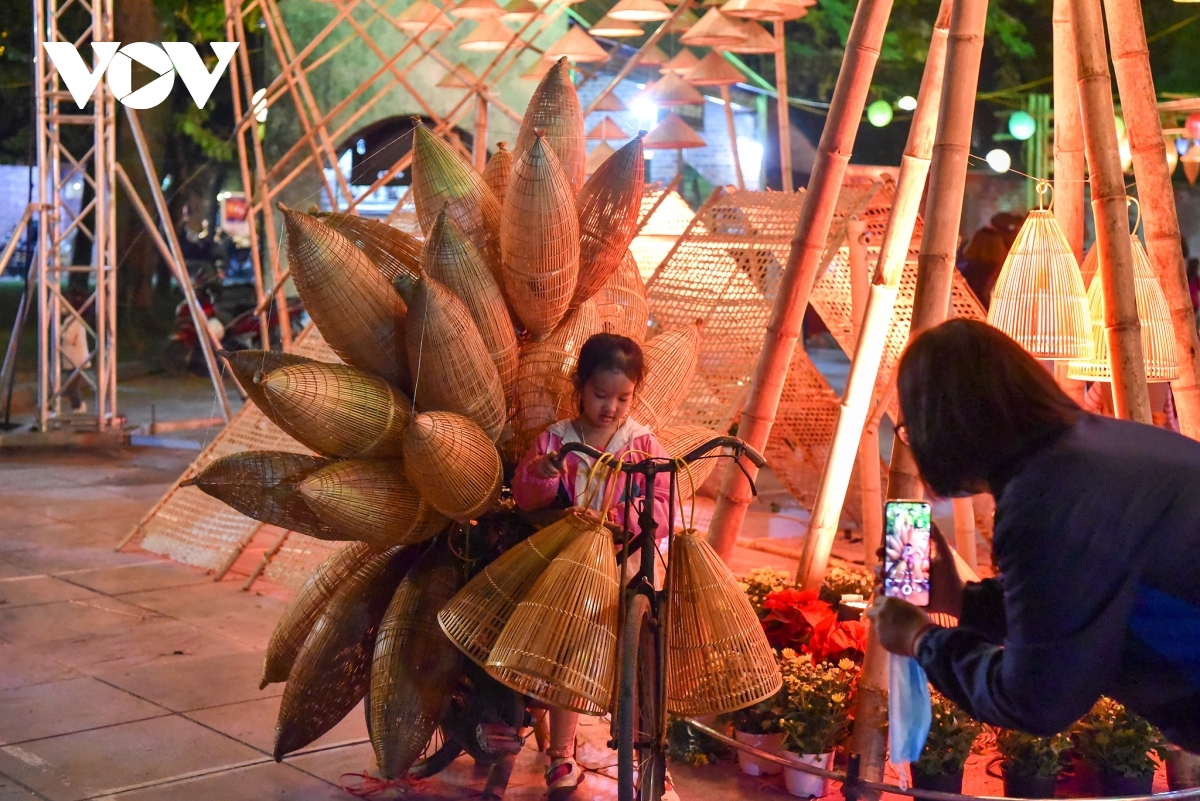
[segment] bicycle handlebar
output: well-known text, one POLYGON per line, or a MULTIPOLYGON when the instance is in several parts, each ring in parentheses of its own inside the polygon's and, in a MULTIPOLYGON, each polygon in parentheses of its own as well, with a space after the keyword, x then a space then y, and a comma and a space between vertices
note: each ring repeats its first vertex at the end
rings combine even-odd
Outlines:
MULTIPOLYGON (((745 455, 759 470, 767 464, 764 457, 751 447, 736 437, 728 436, 721 436, 708 441, 682 457, 683 462, 689 464, 705 456, 712 451, 721 448, 731 448, 734 452, 731 457, 736 458, 745 455)), ((553 459, 554 464, 561 469, 565 457, 571 453, 580 453, 595 459, 601 458, 602 452, 584 443, 572 442, 563 445, 553 459)), ((641 466, 653 462, 652 458, 635 463, 623 462, 612 465, 615 470, 626 472, 647 472, 648 468, 641 466)), ((674 461, 659 460, 664 462, 654 472, 668 472, 673 467, 674 461)))

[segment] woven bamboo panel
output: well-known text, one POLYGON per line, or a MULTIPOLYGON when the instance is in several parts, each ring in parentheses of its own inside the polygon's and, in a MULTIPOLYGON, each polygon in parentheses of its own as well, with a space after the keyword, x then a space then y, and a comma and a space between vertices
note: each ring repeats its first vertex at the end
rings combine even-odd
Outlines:
POLYGON ((558 60, 542 79, 527 105, 514 149, 516 158, 520 160, 526 151, 533 146, 537 132, 543 133, 549 146, 556 154, 566 175, 572 198, 576 195, 584 184, 586 159, 586 143, 582 110, 574 85, 571 80, 567 62, 565 58, 558 60))
POLYGON ((295 591, 302 587, 313 571, 314 566, 331 557, 342 543, 336 543, 317 539, 294 532, 282 532, 286 537, 273 557, 267 563, 262 575, 268 580, 295 591))
POLYGON ((504 197, 508 181, 511 174, 514 160, 512 152, 507 150, 506 143, 499 142, 497 151, 488 161, 482 174, 483 179, 498 200, 504 197))
POLYGON ((422 244, 413 236, 381 221, 352 214, 331 213, 319 215, 318 219, 344 236, 363 252, 390 282, 400 275, 417 276, 422 244))
POLYGON ((684 232, 694 216, 694 211, 676 190, 671 190, 662 202, 658 203, 665 190, 661 186, 645 189, 638 222, 645 221, 641 229, 630 245, 630 249, 636 260, 643 280, 649 280, 659 265, 669 254, 676 241, 684 232))
MULTIPOLYGON (((661 428, 654 433, 660 444, 671 458, 681 458, 705 443, 722 435, 716 431, 702 426, 690 424, 679 424, 661 428)), ((715 458, 706 458, 690 464, 687 471, 681 470, 678 479, 678 496, 685 500, 706 481, 717 465, 719 460, 715 458)))
POLYGON ((584 186, 578 197, 580 248, 578 279, 572 305, 577 305, 594 296, 618 269, 627 252, 637 227, 643 192, 645 168, 641 139, 635 138, 619 150, 598 168, 584 186))
POLYGON ((409 363, 413 373, 417 405, 423 410, 453 412, 470 418, 494 441, 498 438, 506 419, 506 404, 503 386, 495 364, 467 306, 446 287, 426 275, 417 284, 412 295, 406 336, 409 363))
POLYGON ((623 259, 616 271, 601 288, 594 298, 603 331, 629 337, 640 343, 646 337, 649 312, 644 283, 631 251, 627 250, 623 259))
POLYGON ((433 507, 451 519, 463 522, 473 520, 493 508, 497 502, 503 477, 503 469, 498 451, 488 435, 470 419, 450 412, 428 412, 417 415, 410 426, 404 445, 404 461, 407 478, 433 507))
POLYGON ((544 138, 538 137, 517 159, 504 198, 501 234, 503 287, 512 309, 532 335, 540 339, 552 331, 566 313, 576 287, 580 256, 579 223, 574 192, 556 156, 544 138))
POLYGON ((646 373, 645 382, 635 395, 631 408, 633 418, 654 430, 662 427, 673 415, 688 392, 695 372, 699 354, 700 324, 695 323, 656 335, 643 348, 646 373))
POLYGON ((312 361, 296 354, 275 351, 251 350, 230 352, 222 352, 222 356, 237 381, 247 396, 261 411, 278 424, 259 384, 262 377, 275 370, 283 367, 308 363, 312 361))
POLYGON ((518 343, 512 320, 500 286, 476 249, 466 239, 457 225, 442 212, 424 245, 421 266, 425 273, 448 288, 467 306, 499 375, 506 400, 515 399, 518 353, 518 343))

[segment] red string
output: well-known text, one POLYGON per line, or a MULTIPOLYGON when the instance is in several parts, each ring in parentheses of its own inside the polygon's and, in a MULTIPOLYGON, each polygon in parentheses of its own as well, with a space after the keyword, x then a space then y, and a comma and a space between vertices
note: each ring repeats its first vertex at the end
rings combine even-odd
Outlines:
POLYGON ((359 773, 343 773, 339 778, 339 784, 344 791, 356 797, 365 798, 390 789, 402 787, 411 787, 413 782, 406 776, 390 780, 373 776, 366 771, 359 773))

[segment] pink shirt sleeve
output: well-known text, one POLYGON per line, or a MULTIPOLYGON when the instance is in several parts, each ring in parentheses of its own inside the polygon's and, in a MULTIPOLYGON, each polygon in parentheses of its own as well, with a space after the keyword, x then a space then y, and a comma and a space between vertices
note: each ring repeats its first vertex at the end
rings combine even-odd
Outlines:
POLYGON ((550 505, 557 496, 561 475, 548 479, 538 476, 533 469, 534 464, 546 454, 557 448, 554 441, 558 439, 548 431, 544 431, 536 440, 521 460, 512 479, 511 486, 514 499, 518 507, 524 511, 534 511, 550 505))

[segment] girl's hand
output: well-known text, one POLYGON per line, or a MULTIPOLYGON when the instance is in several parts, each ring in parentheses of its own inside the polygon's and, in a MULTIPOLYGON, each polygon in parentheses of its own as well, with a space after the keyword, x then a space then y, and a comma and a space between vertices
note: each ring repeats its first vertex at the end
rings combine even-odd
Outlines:
POLYGON ((557 457, 557 452, 551 452, 544 455, 533 464, 533 472, 539 477, 545 479, 550 479, 558 477, 562 473, 556 461, 557 457))
POLYGON ((919 608, 905 601, 876 594, 875 601, 867 613, 876 632, 881 645, 890 652, 902 656, 914 656, 919 637, 934 624, 927 614, 919 608))

